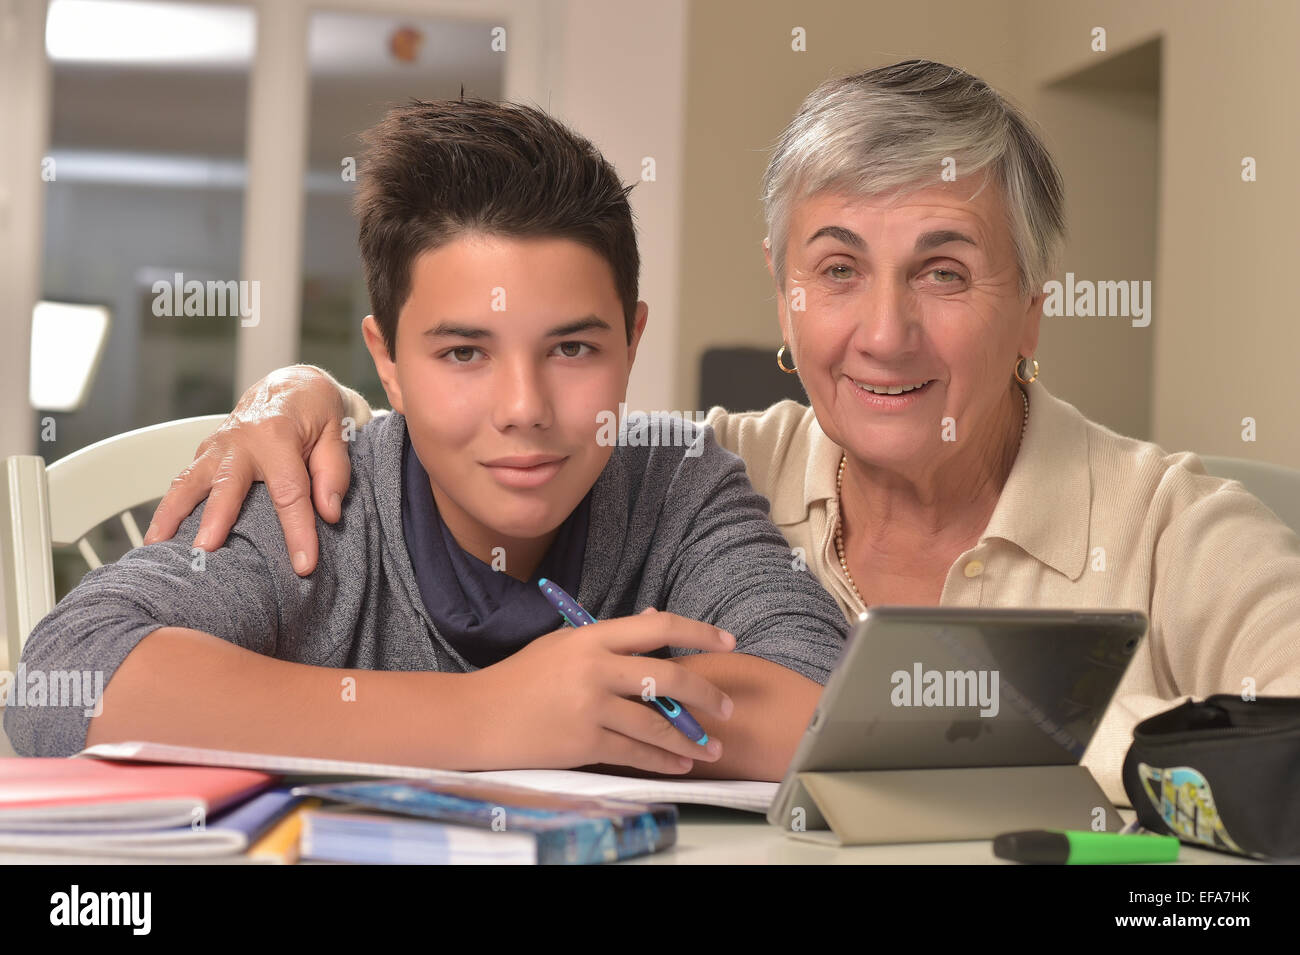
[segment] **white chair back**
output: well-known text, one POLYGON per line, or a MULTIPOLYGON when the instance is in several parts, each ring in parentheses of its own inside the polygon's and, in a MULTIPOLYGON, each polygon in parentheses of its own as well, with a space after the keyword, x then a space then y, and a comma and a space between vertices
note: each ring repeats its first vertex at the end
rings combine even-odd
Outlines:
POLYGON ((52 547, 75 543, 91 570, 103 563, 85 535, 114 516, 119 519, 133 548, 143 545, 142 533, 129 510, 163 496, 175 476, 192 462, 197 446, 226 419, 221 414, 182 419, 135 430, 100 441, 65 457, 47 467, 40 456, 18 455, 5 458, 0 493, 0 562, 2 566, 9 666, 16 667, 24 644, 33 627, 56 606, 52 547))

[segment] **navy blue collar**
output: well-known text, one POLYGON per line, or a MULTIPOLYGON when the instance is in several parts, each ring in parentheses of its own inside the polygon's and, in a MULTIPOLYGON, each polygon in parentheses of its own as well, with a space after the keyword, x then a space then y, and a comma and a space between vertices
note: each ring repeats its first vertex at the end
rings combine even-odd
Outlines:
POLYGON ((588 493, 560 527, 554 541, 527 583, 494 568, 459 546, 438 513, 426 471, 410 443, 409 435, 403 434, 401 514, 406 547, 423 602, 438 632, 470 663, 481 668, 497 662, 518 651, 534 639, 558 628, 564 623, 542 595, 536 583, 540 577, 550 578, 571 594, 579 594, 588 533, 592 492, 588 493))

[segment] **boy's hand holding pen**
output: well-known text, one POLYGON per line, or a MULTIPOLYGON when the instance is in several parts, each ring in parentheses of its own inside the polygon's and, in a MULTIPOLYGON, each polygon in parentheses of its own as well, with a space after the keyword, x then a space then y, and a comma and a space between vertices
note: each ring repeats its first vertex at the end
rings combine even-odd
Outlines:
MULTIPOLYGON (((470 674, 479 719, 464 731, 479 733, 484 761, 494 767, 568 768, 600 764, 673 775, 689 772, 697 761, 714 762, 722 756, 721 740, 711 738, 691 715, 725 722, 734 709, 729 696, 702 675, 669 659, 636 655, 671 646, 716 653, 733 651, 736 638, 714 626, 666 612, 645 612, 633 616, 582 624, 539 637, 509 658, 470 674)), ((575 615, 579 606, 565 593, 563 600, 575 615)))
MULTIPOLYGON (((670 697, 656 695, 643 685, 642 700, 654 706, 679 730, 690 740, 701 746, 706 746, 709 741, 707 734, 689 713, 670 697)), ((542 577, 538 583, 544 595, 569 626, 576 627, 588 626, 597 623, 596 619, 572 597, 556 584, 542 577)), ((658 612, 648 607, 645 612, 658 612)))

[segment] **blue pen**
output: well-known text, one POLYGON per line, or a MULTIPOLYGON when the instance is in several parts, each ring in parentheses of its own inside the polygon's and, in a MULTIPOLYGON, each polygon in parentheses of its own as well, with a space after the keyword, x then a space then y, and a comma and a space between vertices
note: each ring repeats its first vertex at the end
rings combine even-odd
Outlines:
MULTIPOLYGON (((538 584, 543 594, 569 626, 578 627, 596 623, 596 619, 565 591, 547 578, 540 578, 538 584)), ((644 701, 654 706, 680 731, 689 739, 702 746, 709 742, 707 734, 694 718, 676 701, 667 696, 657 697, 644 701)))

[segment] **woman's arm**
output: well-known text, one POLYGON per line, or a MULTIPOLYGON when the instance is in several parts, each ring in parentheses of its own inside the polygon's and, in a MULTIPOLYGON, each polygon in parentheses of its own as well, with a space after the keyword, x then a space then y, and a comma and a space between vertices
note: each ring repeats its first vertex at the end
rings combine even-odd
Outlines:
POLYGON ((1300 538, 1237 483, 1223 484, 1207 494, 1194 490, 1193 482, 1215 485, 1221 483, 1202 474, 1193 480, 1180 470, 1170 472, 1179 489, 1172 499, 1158 497, 1151 507, 1152 514, 1169 513, 1152 556, 1150 630, 1139 652, 1146 660, 1135 660, 1090 744, 1084 761, 1115 805, 1129 805, 1121 771, 1137 724, 1186 700, 1224 692, 1246 698, 1300 694, 1300 538), (1146 673, 1136 693, 1130 689, 1137 673, 1146 673))
MULTIPOLYGON (((194 546, 211 551, 223 543, 253 482, 264 480, 280 515, 288 551, 306 555, 296 572, 305 576, 315 568, 318 550, 313 510, 329 523, 337 522, 340 502, 348 489, 350 473, 345 442, 374 417, 388 412, 369 408, 363 397, 314 365, 297 365, 275 370, 245 392, 225 423, 199 446, 194 462, 177 477, 154 513, 144 541, 148 544, 172 538, 184 517, 205 498, 210 498, 194 546)), ((792 401, 782 401, 764 411, 731 413, 717 405, 708 411, 706 420, 718 445, 744 459, 751 483, 760 494, 772 498, 774 489, 783 479, 786 462, 793 457, 803 474, 810 410, 792 401)))
POLYGON ((342 500, 351 482, 347 443, 375 414, 358 393, 342 386, 323 370, 306 364, 277 369, 247 390, 222 426, 199 445, 194 462, 177 476, 156 510, 144 539, 146 545, 170 539, 188 514, 207 497, 207 505, 193 546, 211 552, 223 544, 254 481, 264 481, 278 514, 289 553, 305 555, 293 568, 303 577, 315 570, 318 554, 315 514, 332 524, 340 518, 342 500))
POLYGON ((1185 507, 1162 534, 1155 551, 1149 642, 1159 674, 1171 680, 1178 694, 1198 696, 1220 693, 1251 695, 1300 695, 1300 537, 1236 482, 1229 482, 1185 507))

